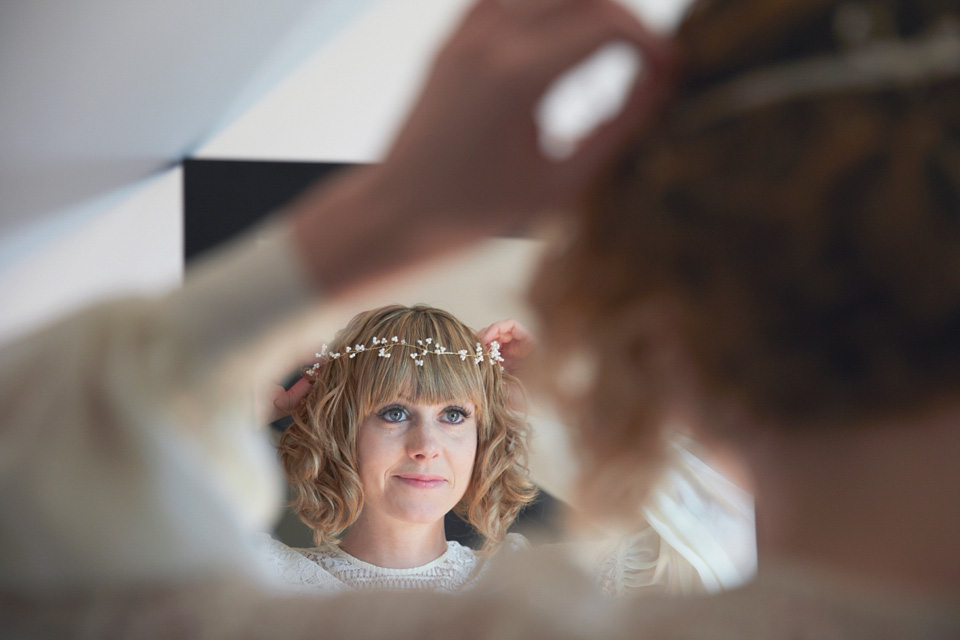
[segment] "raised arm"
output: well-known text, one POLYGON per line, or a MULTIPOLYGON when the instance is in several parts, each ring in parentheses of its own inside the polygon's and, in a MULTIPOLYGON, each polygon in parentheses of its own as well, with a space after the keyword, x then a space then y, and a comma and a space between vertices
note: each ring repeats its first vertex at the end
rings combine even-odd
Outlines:
POLYGON ((163 577, 203 576, 244 567, 243 530, 267 518, 279 499, 275 465, 258 437, 238 435, 236 424, 250 418, 237 390, 247 393, 251 374, 243 356, 259 345, 275 351, 298 331, 292 322, 311 309, 322 296, 332 297, 459 247, 543 211, 574 205, 622 134, 641 125, 668 83, 666 47, 613 1, 520 3, 480 0, 441 52, 423 93, 383 164, 353 172, 331 186, 319 187, 302 196, 258 233, 270 236, 263 250, 248 240, 235 245, 189 276, 185 287, 161 299, 121 301, 86 310, 0 352, 0 401, 7 415, 0 436, 0 496, 6 517, 0 527, 0 586, 108 583, 163 577), (647 57, 648 79, 633 91, 624 112, 587 140, 573 157, 560 163, 546 158, 538 150, 533 111, 543 91, 565 68, 614 38, 632 43, 647 57))

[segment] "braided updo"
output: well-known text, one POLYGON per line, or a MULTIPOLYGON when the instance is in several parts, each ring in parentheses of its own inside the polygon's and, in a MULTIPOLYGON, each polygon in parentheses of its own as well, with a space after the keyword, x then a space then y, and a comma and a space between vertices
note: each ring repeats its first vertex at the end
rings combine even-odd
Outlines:
MULTIPOLYGON (((572 409, 582 424, 585 448, 609 470, 654 468, 660 458, 659 429, 680 402, 718 429, 745 416, 753 423, 791 429, 844 428, 923 409, 960 391, 960 72, 958 3, 944 0, 713 0, 697 3, 677 34, 683 69, 675 97, 652 132, 630 143, 621 159, 597 187, 594 205, 580 217, 571 242, 545 261, 532 292, 549 345, 575 344, 596 358, 588 391, 572 409), (880 70, 873 75, 843 61, 865 52, 880 70), (886 59, 897 60, 896 74, 883 69, 886 59)), ((571 353, 552 349, 550 355, 562 359, 571 353)))

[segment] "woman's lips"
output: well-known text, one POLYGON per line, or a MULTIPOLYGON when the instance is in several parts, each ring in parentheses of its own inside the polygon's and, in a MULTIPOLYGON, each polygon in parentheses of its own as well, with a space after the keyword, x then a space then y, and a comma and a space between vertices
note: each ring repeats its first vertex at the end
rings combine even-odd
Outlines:
POLYGON ((444 478, 440 476, 421 474, 405 474, 394 476, 403 483, 416 488, 435 488, 441 486, 446 482, 444 478))

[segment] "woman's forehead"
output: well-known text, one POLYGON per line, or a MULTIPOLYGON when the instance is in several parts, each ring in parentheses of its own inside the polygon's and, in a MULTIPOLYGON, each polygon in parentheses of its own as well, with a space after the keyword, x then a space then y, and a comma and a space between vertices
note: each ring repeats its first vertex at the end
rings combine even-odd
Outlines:
POLYGON ((394 398, 384 401, 384 404, 396 403, 411 406, 419 406, 425 408, 442 408, 451 405, 457 405, 466 408, 475 408, 475 404, 472 398, 466 397, 451 397, 438 400, 434 402, 421 398, 417 398, 402 394, 399 394, 394 398))
POLYGON ((484 394, 482 388, 476 388, 472 385, 458 385, 445 388, 430 387, 421 385, 407 384, 394 389, 384 389, 379 395, 378 401, 388 401, 392 400, 417 404, 437 404, 453 402, 472 403, 484 394))
POLYGON ((483 383, 478 379, 457 379, 433 380, 431 384, 424 384, 424 380, 414 375, 408 375, 392 384, 383 385, 368 396, 368 400, 374 404, 383 404, 391 402, 401 402, 410 404, 436 405, 453 403, 462 405, 467 403, 475 405, 481 402, 484 396, 483 383))

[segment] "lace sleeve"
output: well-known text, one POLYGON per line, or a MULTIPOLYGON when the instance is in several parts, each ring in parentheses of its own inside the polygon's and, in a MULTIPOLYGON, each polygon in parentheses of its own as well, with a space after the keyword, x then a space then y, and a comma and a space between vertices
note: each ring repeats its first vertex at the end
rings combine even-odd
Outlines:
POLYGON ((262 560, 274 587, 293 591, 333 593, 344 590, 345 586, 342 582, 328 572, 320 565, 310 560, 299 551, 271 538, 264 533, 257 537, 262 560))

